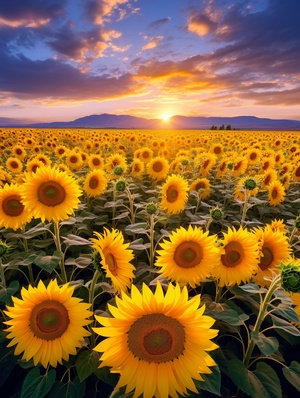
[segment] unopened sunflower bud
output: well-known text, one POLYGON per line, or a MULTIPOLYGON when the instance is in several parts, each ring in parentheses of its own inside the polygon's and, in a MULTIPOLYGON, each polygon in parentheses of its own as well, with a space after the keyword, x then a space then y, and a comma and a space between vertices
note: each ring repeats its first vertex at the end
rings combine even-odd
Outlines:
POLYGON ((294 222, 294 226, 298 229, 300 229, 300 216, 298 216, 295 220, 294 222))
POLYGON ((292 263, 289 263, 291 264, 280 266, 281 271, 282 281, 282 286, 284 290, 290 293, 300 293, 300 268, 296 266, 292 263))
POLYGON ((210 210, 210 215, 213 220, 221 220, 223 217, 223 213, 221 209, 217 207, 210 210))
POLYGON ((147 213, 150 215, 155 213, 157 209, 157 205, 154 203, 149 203, 146 208, 147 213))
POLYGON ((116 187, 117 191, 122 192, 125 190, 126 186, 126 182, 123 180, 119 180, 118 182, 117 180, 116 187))
POLYGON ((122 175, 124 172, 123 168, 120 166, 116 166, 114 169, 114 174, 117 175, 122 175))
POLYGON ((234 163, 231 162, 227 164, 228 169, 231 170, 234 168, 234 163))
POLYGON ((251 178, 249 178, 244 181, 244 188, 248 190, 252 190, 256 188, 257 187, 257 183, 256 183, 255 179, 251 178))

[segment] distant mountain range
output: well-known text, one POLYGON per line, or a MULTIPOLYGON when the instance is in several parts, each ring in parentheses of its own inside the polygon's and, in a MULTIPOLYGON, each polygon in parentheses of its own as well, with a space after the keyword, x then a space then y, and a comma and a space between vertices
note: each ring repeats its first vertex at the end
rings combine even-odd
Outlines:
POLYGON ((86 116, 67 122, 37 123, 39 124, 22 124, 14 122, 12 119, 4 118, 0 118, 0 127, 15 127, 48 128, 91 128, 146 129, 205 129, 209 130, 213 125, 219 129, 221 125, 225 127, 229 126, 233 129, 238 130, 300 130, 300 120, 276 119, 260 118, 253 116, 221 117, 207 117, 197 116, 199 117, 181 116, 178 115, 171 117, 167 122, 160 119, 149 119, 137 117, 129 115, 123 115, 107 114, 103 114, 86 116))

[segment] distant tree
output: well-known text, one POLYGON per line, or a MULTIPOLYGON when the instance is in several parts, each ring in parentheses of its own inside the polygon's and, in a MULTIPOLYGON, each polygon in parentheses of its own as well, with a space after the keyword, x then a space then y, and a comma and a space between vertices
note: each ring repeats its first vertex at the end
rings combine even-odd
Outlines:
POLYGON ((211 130, 217 130, 217 126, 213 125, 211 126, 211 130))
POLYGON ((231 130, 232 129, 230 124, 226 126, 226 130, 231 130))
POLYGON ((225 128, 224 124, 222 124, 219 128, 219 130, 224 130, 225 128))

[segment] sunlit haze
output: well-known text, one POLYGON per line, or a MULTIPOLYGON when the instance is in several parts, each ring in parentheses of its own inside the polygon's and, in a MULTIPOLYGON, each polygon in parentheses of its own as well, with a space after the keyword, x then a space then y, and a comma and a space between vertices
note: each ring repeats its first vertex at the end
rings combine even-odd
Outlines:
POLYGON ((35 122, 70 121, 87 115, 107 113, 168 120, 172 115, 195 116, 238 116, 245 115, 278 119, 291 119, 300 120, 300 50, 299 20, 300 2, 296 0, 148 0, 87 0, 83 1, 63 0, 14 0, 2 2, 0 9, 0 122, 6 121, 35 122))

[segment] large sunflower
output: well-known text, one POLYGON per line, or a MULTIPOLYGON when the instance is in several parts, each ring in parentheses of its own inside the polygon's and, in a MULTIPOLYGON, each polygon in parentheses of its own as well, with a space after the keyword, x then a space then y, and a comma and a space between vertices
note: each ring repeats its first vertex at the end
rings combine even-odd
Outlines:
POLYGON ((20 193, 22 197, 22 203, 32 211, 33 217, 37 218, 41 218, 42 221, 48 220, 57 222, 61 220, 67 219, 70 214, 73 214, 74 210, 78 207, 81 190, 76 180, 70 176, 67 172, 57 170, 57 169, 45 166, 37 169, 35 173, 26 175, 25 181, 20 187, 20 193))
POLYGON ((258 242, 255 235, 241 227, 237 230, 233 227, 229 228, 227 232, 223 232, 223 238, 220 242, 220 253, 219 264, 213 271, 213 276, 217 279, 219 279, 219 286, 232 286, 236 284, 238 285, 242 282, 248 282, 257 270, 259 258, 258 246, 258 242))
POLYGON ((46 368, 49 364, 55 368, 58 363, 62 364, 62 360, 68 360, 70 355, 76 355, 76 348, 81 347, 85 336, 91 334, 83 327, 92 322, 88 319, 93 313, 88 310, 90 304, 82 303, 80 298, 72 297, 74 288, 66 284, 59 287, 56 280, 52 280, 46 288, 41 280, 37 287, 28 286, 28 291, 24 286, 21 291, 21 299, 12 296, 14 306, 7 306, 5 313, 11 319, 3 323, 9 325, 6 330, 8 339, 13 339, 9 342, 8 347, 16 345, 14 354, 17 355, 24 353, 22 359, 28 361, 32 358, 35 366, 39 363, 46 368))
POLYGON ((85 179, 83 187, 85 192, 90 196, 94 196, 95 197, 101 195, 106 191, 108 184, 108 180, 106 176, 104 171, 99 169, 95 169, 90 172, 87 175, 85 179))
POLYGON ((24 206, 21 200, 20 191, 19 185, 15 184, 5 184, 3 188, 4 189, 0 189, 0 228, 4 227, 9 228, 16 230, 23 227, 27 223, 31 220, 32 216, 31 212, 24 206))
POLYGON ((164 240, 160 245, 163 250, 157 250, 158 257, 155 265, 160 268, 160 273, 165 277, 182 285, 189 284, 194 288, 211 275, 213 268, 218 265, 219 257, 219 251, 216 244, 216 238, 213 236, 208 236, 209 231, 205 232, 199 227, 194 228, 190 225, 187 229, 180 227, 169 236, 169 240, 164 240))
POLYGON ((173 174, 168 177, 166 181, 163 185, 161 190, 162 198, 160 203, 160 207, 165 210, 166 210, 168 214, 174 214, 179 213, 183 210, 188 199, 188 195, 189 185, 187 181, 180 175, 173 174))
POLYGON ((270 225, 266 225, 264 228, 258 227, 253 230, 259 243, 259 250, 260 258, 256 275, 253 277, 253 281, 262 287, 269 286, 270 282, 264 277, 271 278, 275 274, 280 272, 279 268, 278 268, 281 262, 288 260, 291 254, 291 250, 288 241, 288 239, 285 233, 277 229, 273 230, 270 225))
POLYGON ((212 318, 203 314, 205 306, 198 308, 200 304, 200 294, 189 300, 186 286, 181 291, 179 285, 175 287, 170 283, 165 295, 159 282, 154 293, 143 283, 142 294, 133 284, 130 297, 122 293, 122 299, 116 298, 116 307, 109 305, 109 309, 113 317, 94 316, 103 327, 93 328, 96 333, 107 338, 101 342, 95 347, 95 351, 102 352, 100 367, 107 366, 112 367, 112 372, 120 373, 120 378, 116 388, 126 386, 126 393, 135 389, 133 398, 138 398, 141 394, 148 398, 157 397, 161 398, 178 397, 178 393, 182 395, 187 395, 189 390, 198 393, 193 380, 203 380, 201 374, 211 374, 210 366, 217 365, 207 352, 219 347, 210 340, 217 336, 218 331, 210 328, 214 322, 212 318))
POLYGON ((104 228, 104 233, 102 234, 95 232, 94 233, 98 239, 90 238, 93 243, 92 247, 98 251, 101 257, 101 264, 106 273, 106 276, 111 279, 113 287, 116 293, 120 294, 122 291, 127 292, 128 288, 130 288, 134 274, 135 267, 129 262, 134 258, 132 250, 128 249, 129 243, 124 243, 124 239, 122 232, 114 229, 110 232, 108 229, 104 228))
POLYGON ((10 157, 6 160, 6 164, 7 170, 13 173, 17 174, 22 172, 23 166, 22 162, 21 161, 18 157, 10 157))

